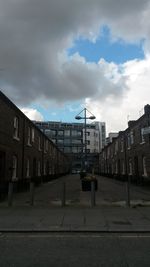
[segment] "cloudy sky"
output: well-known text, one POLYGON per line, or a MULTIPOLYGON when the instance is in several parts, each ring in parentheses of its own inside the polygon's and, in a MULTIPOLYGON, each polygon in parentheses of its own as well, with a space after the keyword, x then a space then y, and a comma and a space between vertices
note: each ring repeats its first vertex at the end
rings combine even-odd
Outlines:
POLYGON ((14 103, 22 109, 24 113, 32 119, 68 121, 75 121, 74 117, 86 106, 96 117, 96 120, 105 121, 107 126, 107 132, 123 130, 127 127, 127 120, 136 119, 143 114, 143 106, 150 102, 150 0, 67 0, 0 0, 0 88, 14 103))

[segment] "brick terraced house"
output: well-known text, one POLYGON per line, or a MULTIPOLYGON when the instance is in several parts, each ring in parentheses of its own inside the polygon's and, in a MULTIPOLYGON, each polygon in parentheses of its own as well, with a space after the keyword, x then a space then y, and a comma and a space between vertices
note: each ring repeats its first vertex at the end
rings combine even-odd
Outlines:
POLYGON ((8 182, 13 181, 19 187, 24 187, 29 181, 33 180, 36 182, 46 181, 59 176, 68 172, 68 161, 66 155, 61 151, 58 148, 52 141, 48 139, 46 135, 27 118, 4 94, 0 90, 0 192, 3 194, 8 188, 8 182))
POLYGON ((99 172, 104 175, 117 177, 120 179, 126 179, 129 175, 132 181, 139 182, 145 181, 150 179, 150 105, 146 105, 144 108, 144 114, 138 119, 134 121, 128 121, 128 128, 124 131, 119 132, 118 137, 113 138, 111 143, 104 147, 104 148, 100 154, 99 161, 99 172))

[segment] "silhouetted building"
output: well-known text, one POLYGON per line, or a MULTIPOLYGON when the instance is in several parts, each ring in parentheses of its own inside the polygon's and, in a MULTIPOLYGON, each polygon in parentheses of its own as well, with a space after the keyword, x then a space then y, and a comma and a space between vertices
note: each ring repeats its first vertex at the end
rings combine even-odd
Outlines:
POLYGON ((146 105, 144 109, 145 113, 138 120, 130 121, 128 123, 128 128, 124 131, 119 132, 117 137, 112 139, 112 142, 105 147, 100 154, 99 165, 99 170, 101 174, 107 175, 116 176, 121 179, 127 178, 129 175, 133 181, 139 182, 143 180, 150 180, 150 105, 146 105))
POLYGON ((31 121, 0 91, 0 194, 3 190, 4 186, 7 192, 8 181, 10 181, 22 186, 29 181, 33 180, 36 182, 47 180, 65 173, 68 171, 68 160, 63 152, 59 150, 57 146, 42 132, 40 130, 35 124, 31 121))

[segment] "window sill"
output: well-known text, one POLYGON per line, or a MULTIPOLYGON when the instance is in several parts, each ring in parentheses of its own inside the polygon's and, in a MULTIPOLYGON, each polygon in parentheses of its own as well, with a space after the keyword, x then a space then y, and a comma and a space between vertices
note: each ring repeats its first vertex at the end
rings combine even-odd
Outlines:
POLYGON ((141 145, 145 144, 145 141, 144 141, 139 144, 141 145))
POLYGON ((18 181, 18 178, 16 177, 12 177, 12 182, 18 181))
POLYGON ((29 147, 33 146, 31 144, 27 144, 28 148, 29 147))
POLYGON ((20 138, 15 136, 13 136, 13 139, 17 141, 20 141, 20 138))
POLYGON ((142 177, 148 177, 148 175, 146 174, 142 174, 142 177))

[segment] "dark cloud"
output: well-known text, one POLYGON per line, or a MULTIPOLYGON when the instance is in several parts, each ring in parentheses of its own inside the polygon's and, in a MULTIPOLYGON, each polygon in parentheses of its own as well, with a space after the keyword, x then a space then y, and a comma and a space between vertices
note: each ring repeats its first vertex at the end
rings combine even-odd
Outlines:
POLYGON ((64 52, 71 43, 74 38, 80 35, 84 35, 90 38, 95 37, 101 24, 106 23, 113 29, 114 35, 118 35, 131 40, 147 36, 149 25, 148 15, 149 13, 149 0, 138 0, 128 1, 120 0, 116 1, 96 0, 41 0, 0 0, 0 68, 4 69, 0 73, 0 87, 4 88, 4 92, 19 104, 26 105, 42 98, 49 99, 53 101, 63 102, 67 100, 75 100, 87 97, 98 97, 101 99, 110 95, 114 96, 121 95, 126 88, 126 83, 124 79, 120 78, 117 83, 107 77, 104 68, 103 64, 93 64, 87 63, 78 56, 68 59, 64 52))

